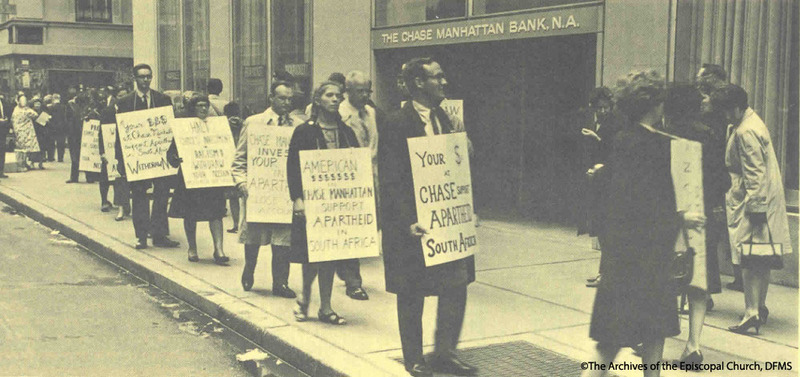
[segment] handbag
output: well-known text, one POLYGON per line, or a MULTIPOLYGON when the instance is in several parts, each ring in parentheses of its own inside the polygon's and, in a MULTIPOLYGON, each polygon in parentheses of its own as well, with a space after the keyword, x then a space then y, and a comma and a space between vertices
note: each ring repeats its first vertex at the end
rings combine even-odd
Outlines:
POLYGON ((742 243, 742 252, 741 263, 742 267, 769 267, 767 268, 778 270, 783 268, 783 244, 773 242, 773 238, 768 223, 765 223, 769 239, 767 243, 753 242, 753 233, 752 229, 749 240, 742 243))
POLYGON ((676 251, 672 257, 669 267, 669 277, 668 286, 671 292, 679 296, 691 282, 693 277, 695 250, 688 244, 688 233, 686 229, 682 227, 682 233, 686 249, 682 251, 676 251))

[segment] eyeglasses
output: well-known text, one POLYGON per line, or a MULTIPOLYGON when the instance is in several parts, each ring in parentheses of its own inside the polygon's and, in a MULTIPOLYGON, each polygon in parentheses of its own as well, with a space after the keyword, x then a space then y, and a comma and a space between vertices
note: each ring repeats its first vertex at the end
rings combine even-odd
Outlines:
POLYGON ((152 79, 153 76, 151 75, 137 75, 134 77, 141 79, 152 79))
POLYGON ((352 91, 359 94, 367 94, 369 95, 373 93, 373 90, 369 89, 349 89, 352 91))

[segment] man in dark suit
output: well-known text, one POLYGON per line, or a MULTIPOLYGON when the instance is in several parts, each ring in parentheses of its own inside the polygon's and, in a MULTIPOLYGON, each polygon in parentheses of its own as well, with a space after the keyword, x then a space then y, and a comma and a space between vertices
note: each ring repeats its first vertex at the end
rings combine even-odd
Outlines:
MULTIPOLYGON (((130 182, 132 205, 132 218, 137 240, 136 249, 144 249, 148 247, 147 243, 148 231, 152 237, 154 246, 163 247, 177 247, 180 243, 167 238, 168 224, 167 213, 168 197, 171 186, 171 176, 130 182), (147 191, 152 185, 153 193, 152 213, 150 209, 150 202, 147 196, 147 191)), ((138 64, 133 68, 134 78, 136 85, 135 91, 120 99, 117 104, 117 113, 123 113, 173 105, 169 97, 157 91, 150 89, 150 84, 152 80, 152 68, 146 64, 138 64)))
POLYGON ((448 116, 438 105, 445 98, 444 89, 447 82, 439 63, 427 58, 415 58, 405 65, 403 76, 411 98, 402 109, 388 117, 379 127, 378 167, 381 192, 381 207, 383 215, 383 248, 387 291, 397 294, 398 320, 405 367, 412 376, 432 376, 432 371, 467 376, 476 374, 476 369, 459 360, 454 353, 463 323, 467 293, 467 285, 475 279, 474 257, 470 257, 426 268, 419 238, 428 231, 418 223, 407 139, 463 131, 463 124, 448 116), (422 315, 425 296, 438 296, 437 324, 434 354, 427 364, 422 353, 422 315))
POLYGON ((11 127, 10 117, 12 109, 10 109, 7 101, 0 95, 0 178, 8 178, 8 176, 4 174, 4 170, 6 149, 6 144, 7 136, 11 127))

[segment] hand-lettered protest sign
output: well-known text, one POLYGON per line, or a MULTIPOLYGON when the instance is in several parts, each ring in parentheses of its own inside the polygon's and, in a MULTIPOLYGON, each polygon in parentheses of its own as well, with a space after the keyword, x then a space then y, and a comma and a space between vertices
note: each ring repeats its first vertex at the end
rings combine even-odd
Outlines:
POLYGON ((44 111, 43 111, 36 120, 36 124, 37 123, 43 126, 47 126, 47 124, 52 117, 51 115, 44 111))
POLYGON ((234 158, 235 148, 231 131, 227 118, 223 116, 208 117, 205 121, 198 118, 188 118, 174 119, 170 121, 179 155, 182 159, 181 167, 185 183, 187 189, 214 187, 226 187, 234 185, 231 173, 231 166, 234 158))
MULTIPOLYGON (((696 213, 704 214, 704 202, 702 160, 702 146, 699 142, 683 139, 672 139, 671 144, 671 173, 675 191, 676 207, 679 212, 696 213)), ((705 242, 705 228, 689 229, 687 243, 695 250, 694 265, 695 274, 690 285, 705 289, 707 289, 706 273, 705 275, 707 253, 705 242)), ((676 249, 685 250, 687 246, 681 234, 676 242, 676 249)))
POLYGON ((97 173, 101 172, 102 162, 100 155, 99 144, 100 122, 99 120, 85 120, 83 123, 81 143, 79 166, 80 171, 97 173))
POLYGON ((478 248, 473 207, 472 186, 466 133, 450 134, 407 139, 409 150, 415 194, 418 223, 429 232, 420 238, 426 266, 432 266, 468 257, 474 254, 478 248))
POLYGON ((166 155, 173 138, 169 123, 174 117, 173 108, 169 106, 117 114, 116 117, 127 177, 130 182, 173 175, 177 174, 177 168, 173 168, 166 159, 166 155))
POLYGON ((304 194, 309 262, 315 262, 379 256, 374 183, 372 176, 371 152, 369 148, 347 148, 331 150, 312 150, 300 151, 300 163, 304 194))
POLYGON ((290 198, 286 176, 286 169, 289 143, 295 127, 277 127, 264 124, 251 124, 247 129, 247 134, 240 137, 247 137, 247 186, 248 192, 246 217, 248 222, 271 223, 279 223, 290 224, 292 220, 292 203, 290 198))
POLYGON ((104 155, 106 159, 106 167, 107 177, 110 182, 121 176, 118 170, 118 162, 116 159, 116 124, 101 124, 101 132, 103 137, 104 151, 104 155))

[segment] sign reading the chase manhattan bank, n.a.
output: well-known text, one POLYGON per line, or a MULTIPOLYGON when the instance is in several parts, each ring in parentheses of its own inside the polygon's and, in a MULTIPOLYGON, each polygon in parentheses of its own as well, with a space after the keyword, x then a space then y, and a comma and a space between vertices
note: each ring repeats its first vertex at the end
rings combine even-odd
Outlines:
POLYGON ((409 47, 516 39, 575 34, 595 33, 601 31, 602 5, 507 15, 449 22, 378 29, 372 31, 372 48, 379 49, 409 47))

